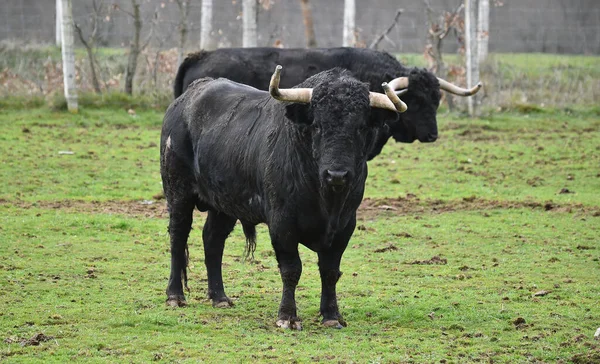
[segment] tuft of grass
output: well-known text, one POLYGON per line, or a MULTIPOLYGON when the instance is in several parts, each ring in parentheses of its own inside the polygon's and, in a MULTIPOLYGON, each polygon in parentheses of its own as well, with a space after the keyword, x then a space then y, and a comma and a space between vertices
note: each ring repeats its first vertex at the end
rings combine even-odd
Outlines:
POLYGON ((35 109, 40 108, 46 105, 46 99, 41 95, 34 95, 26 97, 22 96, 15 96, 7 95, 0 98, 0 109, 8 110, 29 109, 35 109))
POLYGON ((64 112, 68 110, 68 106, 67 101, 63 93, 56 92, 46 97, 46 104, 49 110, 55 112, 64 112))
POLYGON ((161 94, 142 94, 133 96, 122 92, 110 92, 108 93, 99 94, 91 93, 85 93, 80 96, 79 101, 82 108, 99 109, 113 108, 116 109, 146 109, 144 110, 153 109, 163 111, 167 108, 172 100, 171 95, 161 94))
MULTIPOLYGON (((172 101, 171 96, 165 93, 161 94, 147 94, 131 95, 121 92, 111 92, 99 94, 91 92, 83 92, 78 94, 78 105, 80 109, 88 109, 92 110, 105 109, 119 109, 123 110, 136 109, 164 111, 172 101)), ((0 107, 5 109, 16 110, 24 110, 31 109, 46 108, 53 112, 62 112, 67 111, 67 103, 64 95, 60 92, 56 92, 46 96, 37 95, 25 97, 23 96, 8 96, 0 100, 0 107)))
POLYGON ((536 114, 541 113, 552 112, 534 104, 524 104, 517 102, 512 105, 511 106, 511 110, 517 111, 517 112, 525 114, 536 114))

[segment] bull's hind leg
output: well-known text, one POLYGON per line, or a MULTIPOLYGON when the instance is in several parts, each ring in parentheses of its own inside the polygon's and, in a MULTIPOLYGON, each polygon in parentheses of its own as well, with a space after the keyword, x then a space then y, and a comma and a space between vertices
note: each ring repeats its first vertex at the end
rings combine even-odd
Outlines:
POLYGON ((203 230, 203 238, 205 257, 205 262, 207 270, 208 282, 208 295, 211 300, 214 307, 229 307, 233 305, 232 301, 225 295, 222 276, 222 259, 225 241, 235 226, 236 219, 210 209, 203 230))
POLYGON ((322 286, 320 312, 323 318, 322 322, 324 326, 338 328, 346 327, 346 323, 339 312, 336 294, 336 284, 342 274, 340 270, 340 265, 342 256, 347 246, 356 224, 355 218, 353 218, 344 229, 335 236, 330 249, 318 253, 319 261, 318 263, 322 286))
POLYGON ((197 198, 193 193, 193 173, 188 168, 189 164, 180 156, 190 154, 190 150, 185 150, 185 145, 176 153, 172 148, 170 135, 165 142, 161 144, 161 174, 169 215, 169 225, 168 229, 170 237, 171 257, 171 273, 166 291, 167 297, 167 304, 174 307, 185 306, 186 302, 183 289, 183 279, 187 289, 188 238, 192 225, 194 207, 197 198))
POLYGON ((193 216, 193 212, 195 205, 192 199, 172 199, 170 202, 167 196, 169 207, 169 230, 171 250, 171 270, 167 290, 166 288, 167 300, 167 304, 173 307, 178 307, 185 306, 186 302, 183 290, 182 279, 187 287, 188 244, 187 243, 192 224, 193 216))

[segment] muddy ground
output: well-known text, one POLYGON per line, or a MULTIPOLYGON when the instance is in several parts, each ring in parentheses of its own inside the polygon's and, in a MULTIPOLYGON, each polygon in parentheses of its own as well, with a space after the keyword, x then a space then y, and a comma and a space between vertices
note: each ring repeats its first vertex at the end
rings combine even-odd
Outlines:
MULTIPOLYGON (((369 220, 392 215, 405 215, 436 214, 457 211, 481 211, 485 215, 488 210, 501 209, 514 209, 523 208, 553 212, 573 213, 584 216, 600 217, 600 207, 590 206, 585 206, 581 204, 559 204, 552 202, 543 203, 531 201, 503 201, 482 199, 474 196, 456 200, 446 201, 430 199, 421 199, 412 194, 408 194, 404 197, 390 198, 365 198, 358 211, 358 220, 369 220)), ((18 200, 14 201, 0 200, 0 205, 10 205, 25 209, 33 208, 52 209, 58 209, 70 212, 97 213, 102 214, 115 214, 133 217, 160 218, 168 218, 165 200, 159 196, 155 196, 156 200, 136 201, 80 201, 74 200, 27 202, 18 200)))

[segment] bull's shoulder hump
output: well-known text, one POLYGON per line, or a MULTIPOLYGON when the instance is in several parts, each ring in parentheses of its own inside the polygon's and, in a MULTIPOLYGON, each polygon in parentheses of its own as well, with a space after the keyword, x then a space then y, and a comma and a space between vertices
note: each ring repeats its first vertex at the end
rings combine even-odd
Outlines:
POLYGON ((195 121, 199 115, 210 115, 214 117, 225 115, 229 118, 233 115, 241 115, 252 110, 259 108, 268 108, 270 96, 268 92, 259 90, 253 87, 222 78, 209 81, 196 89, 192 89, 186 100, 185 113, 187 116, 188 123, 195 121))
POLYGON ((222 94, 224 97, 237 95, 238 96, 245 96, 248 98, 260 98, 268 96, 268 92, 264 91, 248 85, 232 81, 228 79, 224 78, 218 78, 212 82, 206 90, 212 94, 222 94))

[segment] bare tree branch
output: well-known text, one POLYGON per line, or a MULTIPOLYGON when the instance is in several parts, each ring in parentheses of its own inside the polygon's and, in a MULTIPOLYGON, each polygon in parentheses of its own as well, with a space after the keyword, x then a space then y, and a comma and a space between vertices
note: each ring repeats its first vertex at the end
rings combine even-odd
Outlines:
MULTIPOLYGON (((458 39, 461 18, 460 15, 464 5, 461 1, 453 12, 444 12, 436 18, 435 13, 430 5, 429 0, 423 0, 426 8, 428 23, 428 43, 425 47, 424 55, 429 64, 428 69, 442 78, 446 78, 447 74, 446 66, 443 60, 442 52, 443 40, 447 36, 451 30, 456 34, 458 39)), ((452 96, 445 95, 450 111, 454 109, 454 102, 452 96)))
POLYGON ((94 55, 92 50, 92 46, 87 42, 79 25, 75 23, 73 25, 78 35, 80 40, 86 49, 90 66, 91 75, 93 88, 96 93, 100 94, 101 90, 99 82, 97 76, 95 68, 95 64, 94 55))
POLYGON ((113 9, 120 11, 126 14, 135 19, 136 17, 136 15, 132 12, 126 10, 120 7, 118 4, 114 3, 113 4, 113 9))
POLYGON ((82 30, 79 24, 73 24, 81 42, 86 49, 90 66, 92 85, 96 93, 101 94, 101 89, 98 77, 98 73, 96 69, 97 59, 95 52, 98 34, 99 24, 98 20, 101 16, 104 6, 104 2, 102 1, 98 4, 96 0, 92 0, 93 12, 90 16, 92 25, 92 29, 89 38, 85 38, 82 30))
POLYGON ((404 10, 405 9, 397 9, 397 11, 393 21, 388 28, 384 31, 372 41, 368 48, 372 49, 376 49, 377 45, 385 38, 389 40, 389 38, 387 38, 387 34, 395 27, 400 17, 404 10))

